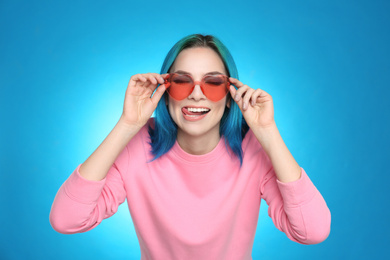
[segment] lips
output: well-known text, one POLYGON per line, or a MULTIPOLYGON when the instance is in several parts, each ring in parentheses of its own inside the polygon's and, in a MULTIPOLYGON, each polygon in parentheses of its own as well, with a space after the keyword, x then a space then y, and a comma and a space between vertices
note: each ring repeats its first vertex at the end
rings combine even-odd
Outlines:
POLYGON ((185 119, 189 121, 196 121, 201 119, 205 117, 210 110, 209 108, 203 107, 183 107, 181 110, 185 119))
POLYGON ((183 107, 182 110, 183 113, 187 115, 202 115, 207 114, 210 110, 210 109, 203 107, 183 107))

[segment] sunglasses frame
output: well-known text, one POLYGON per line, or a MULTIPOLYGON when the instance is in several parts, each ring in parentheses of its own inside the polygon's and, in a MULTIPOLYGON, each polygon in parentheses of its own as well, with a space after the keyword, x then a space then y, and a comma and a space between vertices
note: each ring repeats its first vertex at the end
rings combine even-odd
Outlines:
MULTIPOLYGON (((202 77, 201 81, 195 81, 191 75, 190 74, 170 73, 164 78, 164 83, 166 87, 168 93, 173 99, 178 100, 182 100, 186 98, 192 93, 195 86, 199 85, 203 93, 206 97, 212 101, 216 102, 222 99, 226 96, 229 91, 229 87, 231 84, 229 80, 229 77, 223 74, 211 75, 206 75, 202 77), (181 99, 178 99, 172 96, 170 92, 171 80, 174 76, 184 76, 190 78, 192 82, 192 87, 187 96, 181 99), (209 95, 207 90, 205 92, 205 84, 204 79, 210 77, 221 77, 225 79, 226 81, 226 91, 225 95, 224 95, 219 98, 210 98, 210 95, 209 95)), ((208 89, 209 87, 206 88, 208 89)))

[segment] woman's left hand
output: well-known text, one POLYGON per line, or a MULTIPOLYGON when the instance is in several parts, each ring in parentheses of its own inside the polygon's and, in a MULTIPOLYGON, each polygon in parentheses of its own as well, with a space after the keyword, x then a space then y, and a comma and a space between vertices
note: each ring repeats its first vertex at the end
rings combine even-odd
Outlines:
POLYGON ((229 77, 230 81, 234 85, 238 88, 236 89, 231 85, 229 90, 231 95, 240 108, 245 119, 249 126, 249 127, 258 129, 259 128, 266 128, 275 124, 274 118, 274 114, 273 101, 271 96, 263 90, 259 89, 253 89, 234 78, 229 77))

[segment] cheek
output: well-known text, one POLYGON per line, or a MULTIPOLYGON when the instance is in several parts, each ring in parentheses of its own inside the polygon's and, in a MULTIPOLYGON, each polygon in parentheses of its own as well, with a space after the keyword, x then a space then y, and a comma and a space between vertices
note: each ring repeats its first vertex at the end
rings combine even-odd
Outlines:
POLYGON ((230 103, 228 99, 226 98, 220 101, 218 101, 218 105, 215 107, 218 107, 218 111, 223 114, 225 110, 226 109, 230 107, 230 103))

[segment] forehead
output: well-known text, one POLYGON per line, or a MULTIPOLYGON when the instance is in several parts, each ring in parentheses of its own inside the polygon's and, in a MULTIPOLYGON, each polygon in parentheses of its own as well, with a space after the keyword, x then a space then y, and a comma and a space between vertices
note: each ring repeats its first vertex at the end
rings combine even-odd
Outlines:
POLYGON ((226 74, 225 67, 221 58, 215 51, 210 48, 201 47, 192 48, 186 49, 180 52, 175 61, 172 67, 171 72, 176 72, 174 71, 181 70, 186 71, 196 76, 199 75, 203 75, 211 71, 217 71, 226 74))

